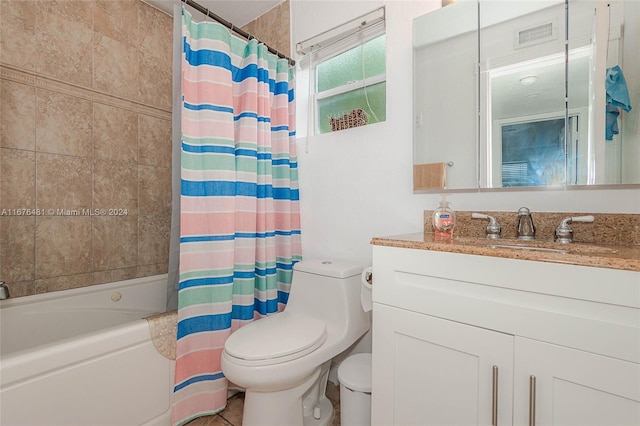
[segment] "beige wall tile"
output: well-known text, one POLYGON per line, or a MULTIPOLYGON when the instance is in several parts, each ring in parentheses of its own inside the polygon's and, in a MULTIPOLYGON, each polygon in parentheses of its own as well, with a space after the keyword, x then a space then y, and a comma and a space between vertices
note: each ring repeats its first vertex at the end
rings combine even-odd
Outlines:
POLYGON ((115 160, 132 163, 137 161, 138 118, 136 113, 134 112, 115 107, 97 103, 93 103, 94 154, 94 158, 98 159, 115 160))
POLYGON ((91 155, 92 128, 92 103, 84 99, 43 89, 37 89, 36 142, 36 151, 84 157, 91 155))
POLYGON ((109 270, 136 266, 138 262, 138 221, 137 216, 101 216, 99 217, 93 217, 92 241, 93 247, 93 270, 98 271, 109 270))
POLYGON ((38 0, 38 11, 43 14, 50 15, 54 15, 72 22, 81 24, 89 28, 93 28, 93 19, 94 1, 82 0, 38 0))
POLYGON ((93 47, 94 53, 94 77, 93 75, 94 88, 112 95, 136 101, 138 100, 139 60, 139 54, 137 48, 126 44, 106 36, 96 33, 93 47))
POLYGON ((167 120, 140 114, 138 117, 138 161, 140 165, 146 165, 169 168, 171 167, 172 145, 172 130, 171 121, 167 120))
POLYGON ((48 1, 39 1, 38 6, 36 33, 37 50, 36 71, 40 74, 86 87, 91 87, 92 81, 92 42, 93 38, 92 21, 85 18, 89 15, 92 19, 93 2, 80 1, 76 2, 48 1))
MULTIPOLYGON (((69 275, 81 274, 91 272, 92 261, 91 240, 91 217, 82 217, 55 216, 51 217, 36 217, 36 280, 69 275)), ((87 283, 91 284, 91 275, 90 273, 87 283)))
POLYGON ((155 57, 145 54, 140 54, 140 61, 139 95, 142 102, 168 111, 172 110, 172 77, 171 68, 162 65, 155 57))
POLYGON ((0 187, 0 209, 35 209, 36 205, 35 179, 36 173, 35 153, 32 151, 26 151, 14 149, 0 148, 0 168, 1 172, 0 187))
POLYGON ((38 279, 35 282, 35 291, 37 294, 55 291, 86 287, 92 285, 92 274, 88 273, 82 274, 75 274, 62 276, 58 276, 50 278, 38 279))
POLYGON ((139 95, 142 102, 170 111, 172 107, 172 69, 173 37, 172 33, 173 23, 171 17, 141 2, 139 2, 139 31, 140 66, 139 95))
POLYGON ((135 278, 137 277, 137 267, 133 266, 135 267, 117 269, 102 271, 93 272, 93 285, 113 282, 135 278))
POLYGON ((67 210, 90 209, 92 192, 91 183, 91 164, 90 159, 43 153, 38 153, 36 158, 37 164, 36 192, 37 202, 37 207, 41 209, 63 209, 67 210))
POLYGON ((172 65, 173 43, 173 18, 142 2, 139 2, 138 20, 139 24, 139 36, 138 43, 140 51, 146 55, 156 57, 164 67, 171 69, 172 65))
POLYGON ((138 207, 138 171, 135 163, 122 163, 110 161, 95 160, 93 170, 93 209, 123 209, 127 211, 126 215, 130 216, 137 215, 138 207))
POLYGON ((160 263, 162 264, 143 265, 137 266, 137 277, 143 277, 164 274, 168 272, 168 263, 160 263))
POLYGON ((36 91, 34 87, 5 80, 0 80, 0 146, 4 147, 31 150, 35 150, 35 142, 36 134, 35 130, 36 110, 36 91))
POLYGON ((143 166, 138 166, 139 202, 138 206, 139 210, 139 215, 144 215, 148 216, 155 215, 163 215, 171 211, 171 190, 166 190, 171 187, 171 172, 169 169, 149 166, 143 166))
POLYGON ((244 26, 243 30, 255 36, 261 41, 287 56, 290 57, 290 8, 289 1, 287 0, 270 10, 255 20, 244 26))
POLYGON ((36 200, 36 208, 55 210, 50 216, 0 217, 0 277, 8 281, 13 297, 78 287, 167 272, 171 197, 171 119, 157 119, 146 107, 157 108, 159 113, 171 111, 172 41, 173 19, 138 0, 0 0, 0 62, 21 69, 37 72, 46 85, 24 84, 2 79, 0 86, 0 209, 8 203, 29 204, 36 200), (95 209, 126 209, 129 215, 118 217, 88 216, 95 209), (145 104, 141 111, 131 111, 112 106, 126 104, 117 99, 112 103, 104 95, 145 104), (98 101, 92 102, 80 94, 71 95, 79 90, 99 92, 98 101), (78 210, 79 216, 64 216, 58 209, 78 210), (46 86, 48 77, 56 81, 54 85, 46 86))
POLYGON ((95 31, 131 46, 136 46, 138 38, 138 1, 134 0, 97 0, 95 3, 94 15, 95 31))
POLYGON ((150 215, 143 215, 139 217, 139 236, 138 259, 138 264, 142 265, 164 263, 168 263, 169 253, 169 244, 171 221, 170 213, 166 214, 150 215))
MULTIPOLYGON (((0 248, 0 278, 8 283, 20 281, 30 281, 34 279, 35 267, 35 216, 2 216, 0 219, 0 248)), ((14 289, 9 289, 12 293, 14 289)))
POLYGON ((147 166, 139 166, 139 238, 138 265, 162 263, 168 262, 169 241, 171 221, 171 192, 165 189, 171 187, 171 169, 147 166))
POLYGON ((18 67, 30 71, 35 71, 36 57, 36 39, 35 35, 36 17, 36 1, 22 0, 12 1, 4 0, 0 2, 0 62, 18 67), (21 37, 14 37, 17 33, 21 37))

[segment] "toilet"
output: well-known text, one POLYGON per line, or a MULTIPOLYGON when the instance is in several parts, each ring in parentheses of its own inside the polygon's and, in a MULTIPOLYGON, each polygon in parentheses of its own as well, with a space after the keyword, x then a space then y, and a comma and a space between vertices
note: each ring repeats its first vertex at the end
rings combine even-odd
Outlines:
POLYGON ((221 360, 223 373, 230 382, 245 389, 243 426, 273 425, 282 426, 326 426, 332 421, 334 414, 332 403, 325 397, 326 384, 332 359, 347 349, 369 330, 370 324, 369 315, 364 312, 361 303, 361 280, 362 266, 339 261, 306 260, 295 264, 288 302, 284 311, 253 322, 237 330, 226 340, 221 360))

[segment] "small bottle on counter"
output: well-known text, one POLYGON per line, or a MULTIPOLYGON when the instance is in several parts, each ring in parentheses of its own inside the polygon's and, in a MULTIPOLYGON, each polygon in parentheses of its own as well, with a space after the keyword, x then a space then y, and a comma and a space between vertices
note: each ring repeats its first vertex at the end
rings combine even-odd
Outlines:
POLYGON ((452 238, 455 225, 455 212, 451 209, 447 200, 446 199, 446 194, 442 194, 442 200, 441 200, 438 208, 434 211, 433 218, 433 226, 436 238, 441 239, 445 239, 452 238))

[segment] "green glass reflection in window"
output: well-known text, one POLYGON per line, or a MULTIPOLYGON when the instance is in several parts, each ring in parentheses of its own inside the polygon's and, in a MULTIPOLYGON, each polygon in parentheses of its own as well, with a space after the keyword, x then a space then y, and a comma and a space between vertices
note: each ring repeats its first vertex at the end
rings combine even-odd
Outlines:
POLYGON ((385 61, 386 39, 385 34, 365 43, 362 47, 359 45, 335 57, 321 63, 317 67, 317 93, 330 89, 344 85, 350 82, 362 80, 362 60, 364 59, 365 78, 371 77, 385 73, 386 67, 385 61))
POLYGON ((330 117, 336 118, 343 114, 347 114, 352 111, 360 108, 366 112, 368 116, 368 124, 386 121, 386 82, 382 82, 377 84, 318 100, 318 125, 319 133, 326 133, 331 131, 330 121, 330 117))

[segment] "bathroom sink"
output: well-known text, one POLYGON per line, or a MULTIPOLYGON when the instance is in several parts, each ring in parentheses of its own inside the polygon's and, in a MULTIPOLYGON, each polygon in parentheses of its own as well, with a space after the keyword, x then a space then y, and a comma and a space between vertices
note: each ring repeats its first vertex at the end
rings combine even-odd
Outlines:
POLYGON ((524 241, 510 242, 496 242, 488 242, 486 247, 494 248, 535 251, 544 252, 564 254, 588 255, 609 254, 614 254, 618 252, 617 249, 599 245, 575 243, 569 244, 565 244, 546 242, 548 243, 532 241, 528 242, 524 241))
POLYGON ((527 250, 536 251, 549 252, 565 254, 569 253, 569 251, 562 249, 557 249, 544 247, 532 246, 521 245, 509 244, 489 244, 488 247, 491 248, 503 248, 521 250, 527 250))

